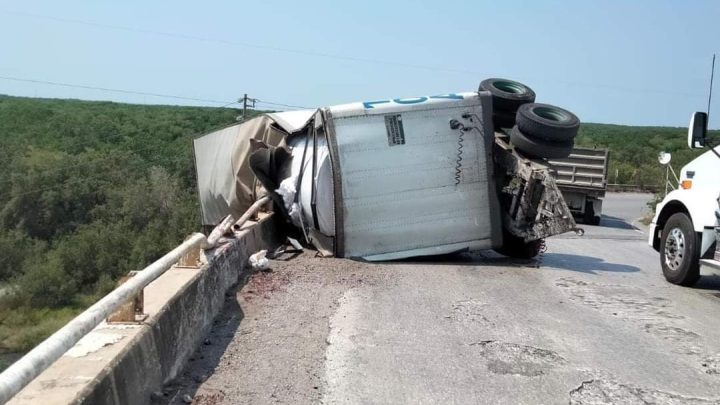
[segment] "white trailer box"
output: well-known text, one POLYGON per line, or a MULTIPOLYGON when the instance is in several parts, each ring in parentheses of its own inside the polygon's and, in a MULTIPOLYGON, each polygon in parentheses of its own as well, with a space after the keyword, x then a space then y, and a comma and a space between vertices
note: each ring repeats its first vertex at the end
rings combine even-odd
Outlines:
POLYGON ((539 157, 531 159, 510 145, 507 133, 494 127, 493 96, 489 90, 402 99, 366 101, 311 110, 268 114, 208 135, 195 141, 195 153, 202 210, 207 224, 217 223, 228 213, 237 219, 260 194, 267 193, 273 199, 275 208, 302 233, 303 238, 322 252, 340 257, 359 257, 369 260, 385 260, 479 249, 496 249, 511 256, 527 258, 535 256, 542 248, 542 238, 576 229, 575 223, 559 191, 547 162, 539 157), (219 165, 217 158, 230 160, 219 165))
POLYGON ((336 243, 343 248, 338 255, 377 260, 432 254, 443 254, 465 249, 487 249, 502 243, 501 218, 493 177, 492 146, 495 138, 490 117, 483 114, 490 111, 491 97, 486 93, 464 93, 438 96, 356 103, 331 107, 327 111, 328 137, 337 160, 334 164, 334 176, 338 181, 336 189, 336 243), (449 124, 454 120, 463 120, 470 130, 455 129, 449 124))

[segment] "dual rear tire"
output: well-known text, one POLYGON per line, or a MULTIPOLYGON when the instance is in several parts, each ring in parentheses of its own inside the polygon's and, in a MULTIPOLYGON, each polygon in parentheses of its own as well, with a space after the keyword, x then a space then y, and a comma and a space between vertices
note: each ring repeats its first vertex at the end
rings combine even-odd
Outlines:
POLYGON ((493 123, 496 129, 505 128, 512 128, 515 124, 516 113, 521 106, 535 101, 536 95, 532 89, 524 84, 516 81, 500 78, 491 78, 482 81, 479 86, 479 91, 487 91, 492 94, 493 116, 493 123))
POLYGON ((559 159, 569 156, 574 146, 574 139, 578 132, 580 123, 578 117, 569 111, 552 105, 536 103, 524 104, 518 109, 516 117, 516 124, 510 132, 510 140, 517 150, 530 157, 548 159, 559 159))
POLYGON ((488 91, 492 94, 493 113, 493 123, 496 129, 511 128, 510 135, 510 140, 517 150, 529 157, 545 159, 563 158, 568 157, 574 146, 574 139, 578 132, 580 121, 573 113, 564 109, 547 104, 535 103, 535 92, 527 86, 521 83, 506 79, 492 78, 481 82, 479 90, 488 91))

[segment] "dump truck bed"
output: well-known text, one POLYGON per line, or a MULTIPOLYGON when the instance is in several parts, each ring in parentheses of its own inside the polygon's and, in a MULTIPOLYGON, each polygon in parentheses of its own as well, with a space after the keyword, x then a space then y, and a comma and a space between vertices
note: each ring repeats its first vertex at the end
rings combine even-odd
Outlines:
POLYGON ((568 189, 578 189, 595 197, 604 197, 607 185, 608 163, 609 153, 607 149, 583 148, 574 148, 570 156, 563 159, 553 159, 549 161, 553 169, 557 172, 555 177, 557 185, 561 190, 568 189))

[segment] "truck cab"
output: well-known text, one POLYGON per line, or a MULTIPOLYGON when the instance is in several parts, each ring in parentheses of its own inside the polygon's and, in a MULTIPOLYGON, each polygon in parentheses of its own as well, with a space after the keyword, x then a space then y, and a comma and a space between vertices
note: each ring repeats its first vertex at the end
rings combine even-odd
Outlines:
MULTIPOLYGON (((665 278, 671 283, 688 286, 692 285, 700 278, 700 268, 704 266, 720 269, 720 256, 717 252, 718 246, 718 200, 720 193, 720 146, 715 146, 683 167, 680 172, 678 188, 670 193, 656 206, 655 215, 649 227, 649 244, 660 253, 660 261, 665 278)), ((692 117, 688 135, 688 146, 694 149, 706 147, 707 114, 697 111, 692 117)))

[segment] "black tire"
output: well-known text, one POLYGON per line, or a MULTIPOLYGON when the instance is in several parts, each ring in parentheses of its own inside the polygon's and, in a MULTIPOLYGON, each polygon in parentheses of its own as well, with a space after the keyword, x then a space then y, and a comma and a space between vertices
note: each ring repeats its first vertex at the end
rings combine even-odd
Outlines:
POLYGON ((536 257, 541 251, 543 244, 543 239, 527 242, 516 236, 510 234, 506 231, 504 231, 502 248, 494 249, 499 253, 509 257, 523 259, 530 259, 536 257))
POLYGON ((511 80, 499 78, 491 78, 482 81, 479 86, 479 91, 489 91, 492 95, 493 112, 506 112, 515 113, 521 105, 534 102, 536 95, 534 91, 529 87, 519 82, 511 80))
POLYGON ((496 131, 501 128, 511 128, 515 126, 516 118, 515 119, 516 113, 498 111, 493 114, 493 124, 496 131))
POLYGON ((580 122, 578 118, 571 112, 561 108, 546 104, 533 103, 523 105, 518 109, 516 119, 517 125, 521 132, 527 135, 537 138, 555 142, 566 142, 574 139, 578 132, 580 122))
POLYGON ((583 223, 590 225, 599 225, 600 220, 600 216, 595 216, 594 206, 591 201, 586 201, 584 214, 583 217, 583 223))
POLYGON ((532 138, 527 136, 523 133, 515 126, 510 133, 510 141, 517 149, 527 156, 532 157, 551 159, 556 158, 564 158, 570 155, 574 145, 574 139, 567 142, 553 142, 532 138))
POLYGON ((685 213, 676 213, 670 217, 663 227, 662 235, 660 243, 660 258, 662 270, 666 280, 671 283, 686 286, 691 286, 695 284, 700 277, 699 268, 700 251, 697 234, 693 228, 691 219, 685 213))

